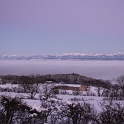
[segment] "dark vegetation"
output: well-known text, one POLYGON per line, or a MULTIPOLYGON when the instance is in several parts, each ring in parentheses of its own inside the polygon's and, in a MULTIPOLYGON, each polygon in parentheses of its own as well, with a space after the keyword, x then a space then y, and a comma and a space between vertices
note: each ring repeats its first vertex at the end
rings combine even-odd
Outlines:
POLYGON ((79 84, 87 86, 98 86, 106 88, 110 87, 111 85, 109 81, 99 80, 101 79, 95 79, 79 75, 80 74, 71 73, 73 74, 63 74, 47 75, 38 75, 40 74, 34 75, 25 76, 9 75, 1 76, 2 82, 5 83, 11 83, 15 84, 30 83, 28 84, 37 83, 43 83, 47 81, 52 81, 54 83, 59 83, 61 82, 67 84, 65 83, 70 84, 68 83, 73 84, 79 84))
POLYGON ((0 124, 123 124, 124 120, 124 107, 122 107, 118 104, 114 105, 115 106, 110 105, 106 105, 104 108, 103 112, 99 113, 96 113, 91 105, 84 102, 81 103, 83 104, 77 103, 72 102, 70 103, 60 103, 53 100, 50 101, 41 99, 41 107, 46 107, 46 109, 41 109, 41 111, 36 111, 38 110, 33 109, 29 106, 21 101, 21 99, 2 96, 0 104, 1 107, 0 112, 0 124))
MULTIPOLYGON (((124 100, 124 77, 123 75, 117 78, 116 82, 115 84, 111 84, 111 82, 107 80, 105 80, 95 79, 79 75, 80 74, 71 73, 73 74, 63 74, 45 75, 38 75, 40 74, 34 75, 24 76, 10 75, 0 76, 1 82, 4 83, 20 84, 20 87, 18 89, 14 88, 12 90, 10 89, 4 89, 0 88, 0 91, 4 91, 10 92, 14 91, 15 92, 20 92, 29 93, 30 98, 34 98, 35 94, 38 93, 39 88, 40 84, 49 83, 49 82, 55 84, 53 83, 74 84, 81 84, 83 86, 93 86, 97 87, 97 93, 99 97, 103 96, 106 98, 104 99, 115 100, 124 100)), ((79 94, 78 92, 77 94, 79 94)))

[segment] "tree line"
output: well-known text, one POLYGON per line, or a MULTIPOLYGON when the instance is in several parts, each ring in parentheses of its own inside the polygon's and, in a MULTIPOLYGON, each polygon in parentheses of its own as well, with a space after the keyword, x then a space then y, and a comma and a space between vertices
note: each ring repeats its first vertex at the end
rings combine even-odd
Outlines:
POLYGON ((100 85, 102 87, 108 87, 112 84, 107 80, 95 79, 84 76, 78 75, 80 74, 72 73, 70 74, 58 74, 50 75, 52 74, 46 75, 39 75, 41 74, 33 75, 24 76, 26 75, 19 76, 15 75, 8 75, 0 76, 0 79, 1 77, 3 83, 11 83, 16 84, 27 83, 31 84, 32 83, 43 83, 47 81, 52 81, 53 83, 57 83, 62 82, 66 84, 66 83, 69 84, 79 84, 89 86, 96 86, 100 85))

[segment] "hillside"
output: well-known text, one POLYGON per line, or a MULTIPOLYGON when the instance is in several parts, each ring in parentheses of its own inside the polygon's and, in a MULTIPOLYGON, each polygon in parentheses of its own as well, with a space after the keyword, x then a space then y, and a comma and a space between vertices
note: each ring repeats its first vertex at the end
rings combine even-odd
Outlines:
POLYGON ((66 83, 69 84, 80 84, 90 86, 95 86, 108 87, 110 85, 109 81, 95 79, 88 77, 73 73, 71 74, 58 74, 50 75, 52 74, 46 75, 35 75, 25 76, 9 75, 1 76, 2 82, 5 83, 15 83, 13 84, 20 83, 45 83, 47 81, 52 81, 54 83, 61 83, 59 82, 66 84, 66 83))

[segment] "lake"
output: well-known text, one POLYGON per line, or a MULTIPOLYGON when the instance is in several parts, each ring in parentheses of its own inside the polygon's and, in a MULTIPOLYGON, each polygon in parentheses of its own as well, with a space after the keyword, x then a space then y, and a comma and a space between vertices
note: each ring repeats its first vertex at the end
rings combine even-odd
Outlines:
POLYGON ((78 74, 94 78, 101 79, 106 79, 110 80, 115 79, 119 76, 122 75, 124 75, 124 61, 102 61, 98 60, 92 61, 88 61, 82 60, 84 61, 76 60, 0 60, 0 75, 14 74, 15 75, 22 75, 39 74, 61 74, 74 73, 78 73, 78 74))

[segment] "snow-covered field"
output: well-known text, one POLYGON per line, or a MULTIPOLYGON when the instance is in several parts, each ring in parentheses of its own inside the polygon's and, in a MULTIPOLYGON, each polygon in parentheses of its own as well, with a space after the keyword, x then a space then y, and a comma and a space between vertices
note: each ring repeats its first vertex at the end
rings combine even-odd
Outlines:
MULTIPOLYGON (((8 113, 10 109, 16 114, 9 113, 12 115, 14 124, 23 124, 19 122, 26 121, 28 118, 28 122, 30 120, 29 124, 41 124, 51 124, 52 121, 57 121, 53 123, 52 124, 68 124, 68 122, 66 121, 73 122, 72 124, 76 124, 79 121, 80 123, 79 124, 85 123, 84 122, 84 120, 88 122, 84 124, 123 124, 124 120, 123 116, 124 112, 123 113, 124 107, 124 100, 114 100, 108 99, 103 95, 104 96, 99 96, 98 89, 97 87, 89 86, 87 90, 88 91, 78 91, 64 90, 57 89, 57 93, 53 92, 53 93, 50 91, 54 91, 54 88, 59 85, 64 86, 64 84, 49 84, 43 83, 45 84, 38 84, 39 89, 32 99, 31 97, 32 89, 28 90, 28 87, 24 93, 24 91, 22 85, 14 84, 0 84, 0 119, 4 117, 6 120, 9 116, 5 113, 8 113), (81 118, 76 119, 76 123, 72 119, 81 114, 81 118), (6 116, 2 116, 2 112, 4 112, 4 114, 6 116), (21 119, 17 122, 17 121, 18 119, 21 119), (17 89, 21 89, 22 90, 17 90, 17 89), (111 119, 111 122, 108 120, 111 119), (36 120, 36 122, 34 121, 32 120, 36 120), (82 118, 81 123, 80 121, 82 118), (18 111, 21 110, 23 111, 18 111)), ((65 84, 65 86, 74 87, 80 87, 80 85, 70 84, 65 84)), ((101 94, 105 89, 101 88, 101 94)), ((36 86, 36 83, 31 85, 36 86)), ((6 123, 2 119, 3 123, 2 124, 6 123)), ((35 89, 35 87, 32 88, 35 89)), ((1 124, 1 119, 0 122, 1 124)))
POLYGON ((84 61, 74 60, 0 60, 0 75, 1 75, 11 74, 20 75, 39 74, 58 74, 77 73, 86 76, 94 78, 103 79, 107 79, 111 80, 116 78, 119 76, 124 74, 124 61, 88 61, 82 60, 84 61))
MULTIPOLYGON (((97 88, 95 87, 90 86, 88 90, 89 91, 78 91, 81 93, 78 95, 74 95, 73 92, 75 91, 67 90, 65 95, 61 94, 61 93, 56 95, 57 99, 61 100, 63 102, 67 102, 74 101, 78 103, 82 103, 84 102, 89 104, 94 107, 97 113, 102 112, 103 108, 102 109, 102 105, 109 104, 108 101, 109 100, 104 100, 104 97, 98 97, 97 88), (95 94, 93 95, 90 94, 95 94)), ((41 105, 40 96, 41 92, 36 94, 34 98, 35 99, 30 99, 28 93, 23 93, 7 92, 0 92, 0 96, 8 96, 14 98, 14 97, 18 97, 22 99, 23 101, 24 102, 25 102, 34 109, 38 110, 39 112, 41 105)), ((0 88, 6 89, 5 88, 11 89, 15 87, 17 88, 20 86, 17 84, 0 84, 0 88)), ((70 86, 77 87, 81 85, 69 84, 55 84, 54 86, 62 85, 63 86, 70 86)), ((124 105, 124 101, 123 100, 121 101, 113 101, 117 103, 121 103, 121 105, 124 105)), ((42 85, 41 85, 40 88, 42 92, 42 85)))

